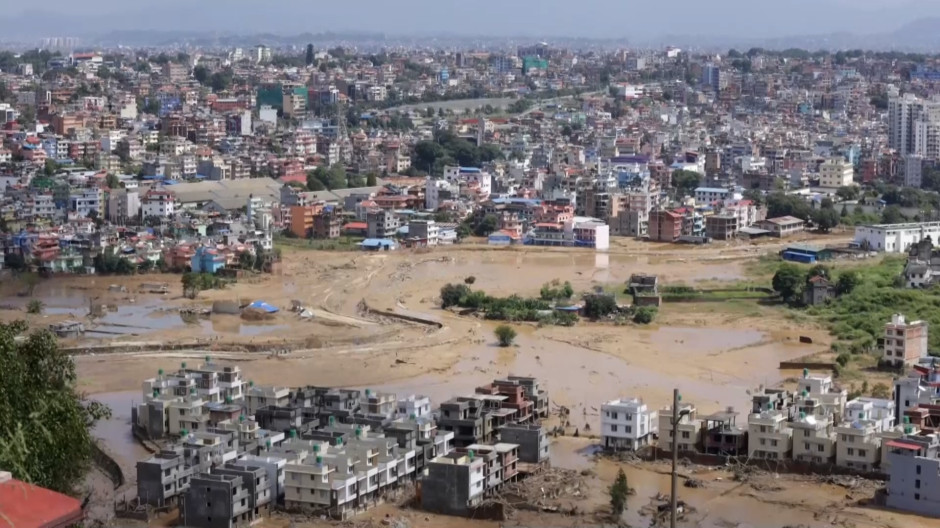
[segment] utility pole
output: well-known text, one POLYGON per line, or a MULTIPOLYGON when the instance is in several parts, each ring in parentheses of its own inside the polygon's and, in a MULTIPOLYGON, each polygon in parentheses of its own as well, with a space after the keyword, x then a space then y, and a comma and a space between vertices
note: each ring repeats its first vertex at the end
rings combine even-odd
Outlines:
POLYGON ((672 426, 671 430, 672 438, 672 460, 671 483, 671 494, 670 499, 671 503, 670 522, 670 528, 676 528, 677 514, 677 472, 678 450, 678 440, 677 427, 679 419, 679 412, 678 407, 680 399, 678 388, 675 388, 673 393, 672 416, 671 420, 672 426))

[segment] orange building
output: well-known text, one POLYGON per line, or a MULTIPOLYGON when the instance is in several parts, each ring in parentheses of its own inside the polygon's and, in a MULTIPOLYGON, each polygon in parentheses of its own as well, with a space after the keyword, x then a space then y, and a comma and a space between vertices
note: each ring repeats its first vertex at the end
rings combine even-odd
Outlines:
POLYGON ((316 222, 315 217, 320 214, 324 207, 324 203, 310 205, 290 207, 290 231, 300 238, 308 238, 316 222))

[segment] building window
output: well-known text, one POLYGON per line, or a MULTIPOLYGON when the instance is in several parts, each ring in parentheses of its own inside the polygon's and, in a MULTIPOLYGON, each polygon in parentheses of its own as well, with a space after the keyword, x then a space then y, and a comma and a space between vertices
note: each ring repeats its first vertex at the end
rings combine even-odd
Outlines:
POLYGON ((921 467, 922 466, 918 465, 916 467, 916 474, 919 475, 921 474, 921 467))
POLYGON ((914 496, 914 500, 920 501, 920 495, 919 493, 915 493, 914 496))
POLYGON ((854 449, 852 448, 848 448, 847 451, 847 455, 852 456, 854 456, 854 449))
POLYGON ((861 457, 865 457, 866 455, 866 450, 859 449, 858 454, 861 457))
POLYGON ((611 432, 617 432, 617 425, 615 424, 611 424, 610 427, 611 432))
POLYGON ((915 481, 915 489, 920 489, 921 485, 921 481, 918 479, 916 480, 915 481))

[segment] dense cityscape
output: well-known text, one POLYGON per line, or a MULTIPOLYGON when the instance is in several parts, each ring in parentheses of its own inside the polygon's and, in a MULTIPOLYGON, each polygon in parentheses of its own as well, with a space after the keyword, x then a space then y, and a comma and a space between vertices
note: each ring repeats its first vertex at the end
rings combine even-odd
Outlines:
POLYGON ((940 516, 940 360, 940 289, 940 105, 940 54, 861 50, 633 48, 533 41, 496 46, 380 46, 351 39, 295 45, 273 40, 248 46, 186 42, 162 46, 88 45, 83 38, 61 36, 0 52, 0 443, 0 526, 299 526, 495 526, 500 524, 662 526, 932 526, 940 516), (21 492, 30 512, 10 507, 21 492))

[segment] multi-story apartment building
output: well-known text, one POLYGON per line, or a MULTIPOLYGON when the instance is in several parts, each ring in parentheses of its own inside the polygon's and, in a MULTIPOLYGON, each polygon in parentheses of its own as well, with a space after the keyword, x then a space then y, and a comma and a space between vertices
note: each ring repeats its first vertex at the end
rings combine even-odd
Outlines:
POLYGON ((259 409, 270 406, 277 407, 285 407, 289 404, 290 396, 290 389, 285 387, 259 386, 255 386, 253 382, 249 382, 249 386, 245 393, 245 400, 247 415, 254 416, 259 409))
POLYGON ((121 225, 137 221, 139 217, 140 207, 140 200, 139 195, 136 190, 116 189, 112 189, 108 199, 107 219, 114 224, 121 225))
POLYGON ((842 416, 846 406, 847 391, 834 385, 831 375, 810 374, 808 370, 804 370, 803 377, 798 380, 797 391, 804 399, 809 398, 818 403, 820 412, 814 413, 820 416, 842 416))
POLYGON ((161 507, 177 503, 182 495, 190 487, 190 479, 193 475, 193 469, 187 464, 181 446, 174 449, 167 449, 155 454, 151 457, 137 462, 137 496, 142 503, 157 507, 161 507))
POLYGON ((648 228, 648 233, 650 240, 665 242, 676 242, 682 235, 682 215, 670 211, 662 210, 650 212, 648 228))
POLYGON ((397 405, 397 416, 400 418, 422 418, 431 415, 431 405, 429 397, 420 395, 409 395, 409 396, 399 399, 397 405))
POLYGON ((872 471, 880 459, 881 439, 873 422, 861 420, 856 420, 835 428, 837 437, 836 454, 836 465, 864 471, 872 471))
POLYGON ((637 398, 611 400, 601 406, 601 435, 603 447, 613 449, 623 449, 633 451, 651 443, 659 425, 657 412, 649 410, 648 406, 637 398))
POLYGON ((826 188, 835 188, 852 185, 854 176, 854 167, 851 163, 842 158, 831 158, 820 165, 819 174, 820 186, 826 188))
POLYGON ((891 321, 885 325, 885 331, 883 341, 883 361, 890 365, 898 367, 916 364, 922 358, 928 357, 928 323, 924 321, 917 321, 907 322, 905 317, 901 314, 894 314, 891 321))
POLYGON ((392 211, 384 210, 369 211, 366 218, 367 226, 367 238, 393 238, 400 226, 400 220, 392 211))
MULTIPOLYGON (((680 452, 693 452, 698 450, 702 429, 702 422, 698 419, 697 410, 694 405, 682 402, 679 406, 679 420, 675 428, 678 434, 677 447, 680 452)), ((670 405, 659 410, 658 418, 658 434, 657 447, 666 450, 672 450, 673 434, 673 410, 670 405)))
POLYGON ((940 435, 934 433, 929 435, 918 435, 908 434, 901 438, 887 442, 889 463, 886 503, 888 507, 933 517, 940 517, 940 435))
POLYGON ((705 233, 710 238, 718 240, 728 240, 733 239, 738 232, 740 228, 739 218, 735 215, 723 215, 710 215, 705 218, 705 233))
POLYGON ((465 516, 483 501, 486 489, 485 470, 485 460, 468 451, 464 453, 456 452, 434 458, 428 465, 428 473, 422 484, 421 504, 423 509, 438 513, 465 516))
POLYGON ((173 216, 176 211, 175 195, 170 191, 159 189, 149 189, 141 199, 141 214, 144 219, 151 218, 168 218, 173 216))
POLYGON ((834 431, 832 419, 826 415, 822 417, 801 412, 800 417, 789 424, 792 431, 792 458, 797 461, 821 464, 830 463, 835 456, 836 435, 834 431))
POLYGON ((769 409, 756 413, 750 413, 748 420, 748 457, 775 460, 785 460, 791 458, 792 447, 793 443, 792 432, 787 421, 787 414, 778 410, 769 409))
POLYGON ((477 443, 489 443, 493 441, 495 433, 493 426, 493 415, 484 411, 483 400, 474 398, 455 398, 441 404, 438 420, 438 429, 442 431, 450 431, 454 433, 454 443, 457 448, 477 443))

